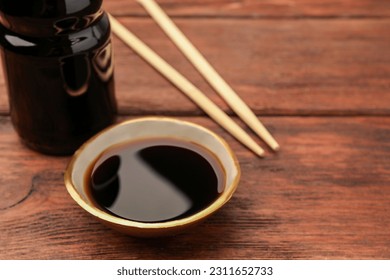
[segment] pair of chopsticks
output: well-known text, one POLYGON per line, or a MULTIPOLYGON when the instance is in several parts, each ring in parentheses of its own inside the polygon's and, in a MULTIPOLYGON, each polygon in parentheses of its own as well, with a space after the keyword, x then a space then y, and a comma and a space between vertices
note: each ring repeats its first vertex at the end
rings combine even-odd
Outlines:
MULTIPOLYGON (((279 145, 250 109, 200 53, 157 4, 154 0, 137 0, 146 10, 167 35, 201 74, 228 104, 239 117, 243 120, 275 151, 279 150, 279 145)), ((208 98, 196 87, 187 79, 152 50, 132 33, 121 24, 113 17, 109 14, 112 31, 125 43, 185 94, 211 117, 238 140, 261 158, 264 154, 264 150, 239 126, 223 111, 208 98)))

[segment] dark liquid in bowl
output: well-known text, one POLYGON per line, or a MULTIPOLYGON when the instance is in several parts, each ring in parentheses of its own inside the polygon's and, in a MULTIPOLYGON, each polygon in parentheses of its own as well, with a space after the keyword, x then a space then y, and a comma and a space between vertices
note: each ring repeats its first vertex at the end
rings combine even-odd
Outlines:
POLYGON ((218 198, 224 189, 224 170, 220 163, 211 152, 195 144, 174 139, 167 139, 152 139, 121 144, 105 151, 91 167, 91 171, 87 179, 88 192, 92 199, 99 208, 117 216, 130 220, 142 222, 162 222, 187 217, 206 208, 218 198))

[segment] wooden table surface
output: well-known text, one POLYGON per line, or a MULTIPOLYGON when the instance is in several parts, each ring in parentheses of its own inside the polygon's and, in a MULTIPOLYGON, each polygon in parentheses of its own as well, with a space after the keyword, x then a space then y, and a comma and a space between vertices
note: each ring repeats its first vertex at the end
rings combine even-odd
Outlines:
MULTIPOLYGON (((390 259, 390 2, 386 0, 263 0, 219 0, 186 1, 160 0, 160 4, 222 75, 252 108, 281 144, 282 150, 276 154, 268 150, 265 159, 257 158, 205 115, 202 111, 121 42, 113 37, 116 60, 116 91, 121 119, 130 119, 146 115, 165 115, 195 122, 211 129, 226 139, 236 153, 242 167, 242 178, 234 198, 223 209, 192 231, 175 237, 146 240, 128 237, 105 227, 81 210, 68 195, 62 177, 70 157, 53 157, 41 155, 26 148, 20 143, 10 121, 8 102, 2 72, 0 72, 0 210, 0 259, 390 259)), ((232 115, 228 108, 167 38, 138 4, 130 0, 105 0, 105 8, 198 86, 216 103, 232 115)))

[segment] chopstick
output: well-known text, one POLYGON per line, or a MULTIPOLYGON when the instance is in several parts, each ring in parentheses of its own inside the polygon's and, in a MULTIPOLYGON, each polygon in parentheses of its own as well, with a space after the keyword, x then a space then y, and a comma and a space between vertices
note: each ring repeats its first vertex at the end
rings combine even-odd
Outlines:
POLYGON ((213 119, 238 140, 257 155, 261 157, 264 155, 264 150, 239 126, 223 111, 209 99, 187 79, 175 69, 132 33, 117 20, 113 16, 109 15, 112 31, 117 36, 140 56, 158 71, 173 84, 183 92, 213 119))
POLYGON ((208 82, 214 89, 227 103, 233 110, 257 135, 275 151, 279 150, 280 146, 248 106, 226 82, 210 64, 199 51, 180 30, 161 8, 154 0, 137 0, 146 10, 167 35, 208 82))

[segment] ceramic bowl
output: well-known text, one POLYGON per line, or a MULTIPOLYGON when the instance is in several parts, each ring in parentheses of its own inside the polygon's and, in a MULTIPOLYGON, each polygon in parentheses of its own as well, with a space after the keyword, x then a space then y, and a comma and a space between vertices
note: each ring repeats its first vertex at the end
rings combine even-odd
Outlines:
POLYGON ((116 124, 102 131, 89 140, 75 153, 70 162, 65 173, 65 185, 70 195, 81 208, 104 224, 114 229, 129 235, 141 237, 152 237, 177 234, 197 224, 215 212, 228 202, 237 188, 240 176, 240 167, 235 155, 226 142, 220 137, 206 128, 196 124, 176 119, 163 117, 146 117, 126 121, 116 124), (90 174, 91 166, 104 151, 115 145, 127 142, 161 137, 174 138, 194 143, 206 149, 218 159, 224 169, 225 183, 224 190, 214 202, 206 208, 185 218, 163 222, 137 222, 118 217, 103 210, 96 206, 87 194, 87 178, 90 174))

